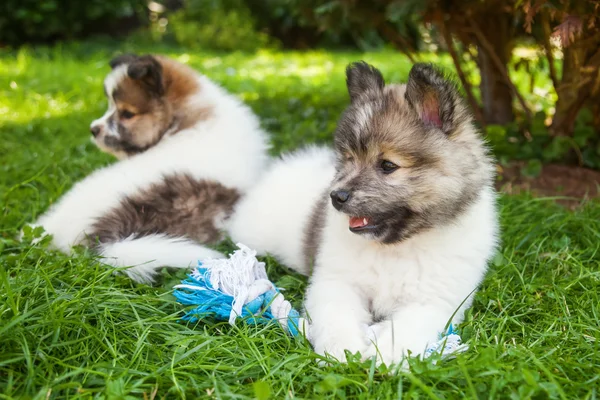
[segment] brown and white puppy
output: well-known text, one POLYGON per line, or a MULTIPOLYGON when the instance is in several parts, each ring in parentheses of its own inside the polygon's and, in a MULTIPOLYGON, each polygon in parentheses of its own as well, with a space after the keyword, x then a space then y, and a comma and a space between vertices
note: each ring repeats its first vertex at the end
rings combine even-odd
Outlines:
POLYGON ((200 244, 217 242, 221 237, 221 223, 228 217, 240 195, 253 185, 261 173, 268 158, 267 137, 260 127, 258 120, 248 107, 204 76, 173 60, 159 56, 123 55, 111 61, 112 70, 105 79, 104 88, 109 104, 108 111, 91 125, 93 140, 101 149, 117 156, 121 161, 97 171, 78 183, 35 223, 53 235, 53 244, 66 253, 73 245, 82 244, 94 247, 107 263, 117 267, 134 266, 125 272, 135 280, 149 282, 157 267, 168 266, 185 268, 204 258, 222 255, 200 244))
POLYGON ((498 227, 493 185, 494 167, 485 145, 454 85, 431 65, 417 64, 412 68, 406 84, 385 84, 380 71, 364 63, 354 63, 347 68, 347 84, 351 102, 339 121, 335 134, 334 149, 313 148, 293 154, 274 164, 240 203, 228 225, 232 238, 265 253, 273 254, 302 274, 313 270, 304 306, 311 320, 310 339, 317 352, 345 360, 344 349, 372 356, 388 364, 401 362, 408 353, 420 354, 439 337, 448 322, 459 323, 474 291, 482 280, 497 243, 498 227))

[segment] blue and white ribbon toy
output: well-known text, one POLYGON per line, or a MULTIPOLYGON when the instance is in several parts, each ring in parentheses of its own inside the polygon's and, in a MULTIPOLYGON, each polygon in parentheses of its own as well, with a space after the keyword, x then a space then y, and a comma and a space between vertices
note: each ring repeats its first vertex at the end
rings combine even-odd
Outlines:
MULTIPOLYGON (((181 304, 196 306, 185 313, 183 320, 194 322, 210 314, 220 320, 227 320, 233 326, 239 316, 249 322, 264 324, 277 321, 287 333, 293 336, 303 335, 308 339, 310 334, 308 321, 297 312, 268 278, 265 269, 265 264, 256 260, 256 252, 241 244, 237 243, 238 249, 227 259, 212 259, 206 260, 198 265, 181 284, 175 286, 174 295, 181 304)), ((466 351, 468 346, 461 343, 461 339, 451 324, 446 333, 441 335, 438 341, 430 344, 423 354, 424 359, 435 353, 444 357, 466 351)), ((375 334, 369 326, 365 333, 368 338, 375 334)))

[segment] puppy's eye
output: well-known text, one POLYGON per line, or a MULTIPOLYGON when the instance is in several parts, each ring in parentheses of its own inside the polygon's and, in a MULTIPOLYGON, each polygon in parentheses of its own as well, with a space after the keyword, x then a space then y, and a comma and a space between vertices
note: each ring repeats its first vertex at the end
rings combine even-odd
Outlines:
POLYGON ((120 112, 120 117, 124 119, 130 119, 135 116, 135 114, 129 111, 125 110, 120 112))
POLYGON ((399 168, 399 166, 390 161, 386 160, 382 160, 380 166, 381 169, 383 173, 388 174, 389 174, 393 172, 399 168))

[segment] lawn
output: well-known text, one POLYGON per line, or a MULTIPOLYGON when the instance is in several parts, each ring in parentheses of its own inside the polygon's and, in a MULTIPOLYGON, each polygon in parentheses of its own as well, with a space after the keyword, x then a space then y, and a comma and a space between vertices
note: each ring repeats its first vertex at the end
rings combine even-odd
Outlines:
MULTIPOLYGON (((183 308, 175 302, 170 289, 182 276, 165 271, 159 286, 136 285, 109 270, 82 248, 70 257, 48 249, 44 244, 34 246, 14 240, 18 231, 66 192, 73 183, 113 159, 97 150, 89 140, 88 124, 106 109, 101 80, 108 71, 107 61, 117 51, 160 51, 192 65, 248 102, 272 135, 273 154, 313 142, 329 143, 337 118, 347 102, 343 71, 347 62, 363 58, 380 68, 388 80, 403 80, 411 66, 402 55, 387 51, 375 53, 280 52, 264 51, 253 54, 191 54, 178 47, 151 48, 131 43, 92 42, 0 53, 0 195, 2 207, 0 229, 0 398, 193 398, 397 398, 598 398, 600 391, 600 202, 587 202, 572 213, 550 199, 502 196, 500 202, 503 232, 501 248, 460 329, 471 350, 454 359, 439 362, 412 360, 412 372, 392 375, 356 361, 322 368, 307 342, 289 338, 276 326, 229 325, 209 319, 194 325, 179 323, 183 308)), ((299 308, 306 280, 267 257, 268 273, 299 308)), ((423 59, 450 65, 449 58, 424 54, 423 59)), ((223 243, 223 250, 232 250, 231 243, 223 243)))

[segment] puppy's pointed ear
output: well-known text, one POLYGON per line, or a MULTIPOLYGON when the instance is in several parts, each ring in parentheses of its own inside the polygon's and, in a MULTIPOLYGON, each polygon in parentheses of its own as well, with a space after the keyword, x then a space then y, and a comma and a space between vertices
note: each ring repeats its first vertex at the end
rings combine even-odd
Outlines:
POLYGON ((360 98, 368 98, 371 96, 376 96, 381 93, 385 84, 384 79, 379 70, 363 61, 362 61, 349 64, 346 69, 346 82, 351 101, 354 102, 360 98))
POLYGON ((408 102, 417 113, 425 125, 437 128, 446 134, 450 134, 455 129, 457 116, 456 107, 460 101, 460 96, 456 88, 452 82, 446 79, 442 73, 430 64, 417 63, 413 66, 410 72, 406 88, 405 97, 408 102))
POLYGON ((164 93, 164 88, 162 76, 162 66, 157 59, 149 55, 145 55, 136 58, 133 62, 128 65, 127 73, 130 78, 141 81, 147 88, 150 92, 158 96, 162 96, 164 93))
POLYGON ((117 56, 114 58, 109 62, 109 66, 113 69, 123 64, 129 64, 136 60, 137 58, 138 57, 134 54, 124 54, 117 56))

